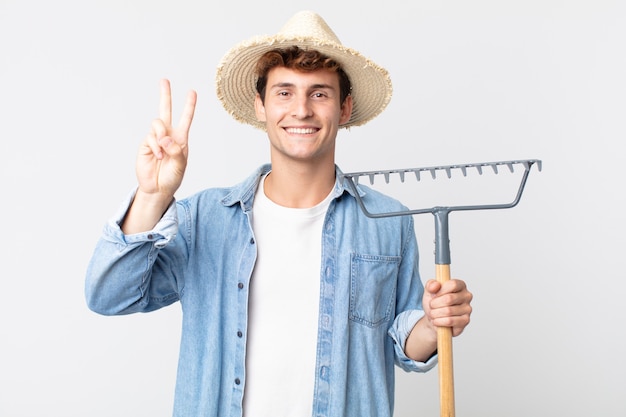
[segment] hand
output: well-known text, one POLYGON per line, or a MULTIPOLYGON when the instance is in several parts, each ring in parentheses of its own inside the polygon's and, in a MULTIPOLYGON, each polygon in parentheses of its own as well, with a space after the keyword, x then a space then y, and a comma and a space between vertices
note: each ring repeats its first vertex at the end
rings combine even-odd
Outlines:
POLYGON ((472 293, 467 290, 465 282, 456 279, 452 279, 442 284, 435 280, 430 280, 426 283, 423 299, 423 308, 427 319, 431 326, 436 327, 452 327, 452 336, 457 336, 462 333, 464 329, 470 321, 470 317, 472 310, 470 303, 473 297, 472 293))
POLYGON ((197 99, 196 91, 189 91, 179 124, 175 129, 172 125, 172 111, 170 82, 166 79, 162 79, 160 85, 160 111, 159 117, 153 121, 151 130, 142 143, 139 150, 136 165, 136 170, 139 186, 139 192, 151 195, 159 195, 169 202, 182 182, 188 159, 188 135, 193 118, 197 99))

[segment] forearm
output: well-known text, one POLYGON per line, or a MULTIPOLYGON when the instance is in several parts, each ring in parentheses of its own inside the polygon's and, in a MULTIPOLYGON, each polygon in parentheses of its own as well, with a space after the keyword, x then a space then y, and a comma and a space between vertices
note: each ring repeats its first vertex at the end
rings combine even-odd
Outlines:
POLYGON ((127 235, 145 232, 153 229, 162 217, 165 212, 172 201, 173 196, 157 194, 147 194, 138 189, 133 201, 126 214, 121 225, 122 232, 127 235))
POLYGON ((414 326, 406 341, 405 348, 405 354, 411 359, 420 362, 425 362, 436 352, 437 346, 437 334, 436 330, 429 322, 429 321, 425 315, 414 326))

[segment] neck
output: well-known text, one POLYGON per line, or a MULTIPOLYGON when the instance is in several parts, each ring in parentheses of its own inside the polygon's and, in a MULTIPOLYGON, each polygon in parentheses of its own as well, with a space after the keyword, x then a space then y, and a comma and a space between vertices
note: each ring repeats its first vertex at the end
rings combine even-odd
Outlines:
POLYGON ((275 203, 285 207, 296 208, 307 208, 315 206, 326 198, 331 191, 335 183, 335 166, 333 162, 321 165, 304 165, 295 164, 291 165, 277 164, 276 166, 272 165, 272 170, 266 179, 264 186, 266 196, 275 203))

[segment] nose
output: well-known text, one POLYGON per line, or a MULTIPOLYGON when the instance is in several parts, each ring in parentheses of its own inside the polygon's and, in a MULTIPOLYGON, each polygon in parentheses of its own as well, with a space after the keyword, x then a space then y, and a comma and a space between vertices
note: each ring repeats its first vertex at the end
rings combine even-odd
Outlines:
POLYGON ((312 116, 313 113, 311 104, 308 95, 300 95, 294 99, 293 103, 292 114, 293 117, 299 119, 305 119, 312 116))

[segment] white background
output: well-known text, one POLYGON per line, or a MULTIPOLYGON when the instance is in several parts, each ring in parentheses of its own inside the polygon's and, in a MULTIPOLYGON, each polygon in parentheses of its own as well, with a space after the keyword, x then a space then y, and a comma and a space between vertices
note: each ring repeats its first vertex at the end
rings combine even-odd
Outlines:
MULTIPOLYGON (((179 340, 179 305, 149 314, 110 318, 98 316, 86 308, 83 296, 84 271, 103 224, 134 184, 134 154, 158 109, 158 81, 163 76, 172 80, 176 118, 187 90, 196 89, 200 97, 191 136, 189 168, 179 198, 206 187, 236 183, 268 158, 266 138, 261 132, 230 119, 216 98, 213 81, 217 62, 230 47, 255 35, 275 33, 298 9, 313 9, 322 15, 343 42, 390 70, 395 94, 387 110, 370 124, 339 133, 337 162, 346 171, 534 158, 543 159, 544 171, 532 171, 520 206, 507 210, 451 214, 452 275, 466 280, 475 295, 472 324, 454 343, 456 407, 458 416, 626 416, 625 310, 624 150, 626 106, 626 8, 620 0, 434 1, 233 1, 229 2, 146 0, 0 0, 0 215, 2 238, 0 273, 0 417, 170 416, 179 340)), ((398 373, 396 416, 438 416, 437 370, 424 375, 398 373)), ((434 228, 431 215, 416 216, 424 280, 434 275, 432 244, 434 228)), ((439 189, 407 181, 400 196, 410 204, 416 197, 439 189)), ((475 176, 466 181, 466 194, 478 192, 485 179, 475 176)))

